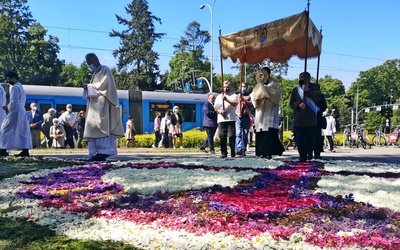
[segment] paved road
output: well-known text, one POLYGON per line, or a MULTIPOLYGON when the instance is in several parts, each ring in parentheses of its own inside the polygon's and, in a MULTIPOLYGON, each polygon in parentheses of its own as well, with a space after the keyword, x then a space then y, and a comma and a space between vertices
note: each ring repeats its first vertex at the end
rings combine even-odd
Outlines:
MULTIPOLYGON (((349 149, 349 148, 338 147, 335 153, 327 152, 321 153, 322 158, 330 161, 339 160, 366 161, 373 162, 382 162, 400 164, 400 148, 394 148, 390 146, 388 147, 374 147, 370 149, 354 148, 349 149)), ((219 158, 220 155, 218 151, 216 155, 207 154, 195 149, 175 149, 133 148, 122 148, 118 150, 119 154, 108 159, 112 161, 121 161, 147 159, 174 159, 178 157, 181 158, 197 158, 212 157, 219 158)), ((50 157, 59 157, 68 159, 81 158, 87 159, 87 150, 69 149, 47 150, 49 149, 39 149, 30 151, 32 155, 40 155, 50 157)), ((274 158, 284 161, 296 161, 298 158, 297 150, 290 149, 281 156, 274 158)), ((255 157, 254 154, 254 148, 251 148, 246 157, 247 158, 255 157)))

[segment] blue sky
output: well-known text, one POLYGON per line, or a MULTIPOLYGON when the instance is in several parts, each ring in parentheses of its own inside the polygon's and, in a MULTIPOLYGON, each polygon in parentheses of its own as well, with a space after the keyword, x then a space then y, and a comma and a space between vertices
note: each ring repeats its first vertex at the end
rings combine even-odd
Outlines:
MULTIPOLYGON (((382 64, 387 60, 400 58, 400 14, 400 0, 384 0, 380 1, 364 0, 310 0, 310 16, 315 25, 323 30, 323 41, 319 77, 330 75, 341 80, 347 88, 356 80, 360 72, 382 64)), ((33 17, 47 29, 49 34, 59 37, 61 50, 59 58, 79 66, 84 60, 85 53, 94 52, 99 56, 101 63, 112 67, 116 65, 116 60, 112 55, 112 50, 119 47, 119 39, 107 36, 111 29, 120 31, 126 28, 117 23, 115 15, 128 17, 124 9, 132 0, 57 0, 53 1, 33 0, 28 0, 28 4, 33 17)), ((214 72, 220 74, 220 66, 218 42, 219 27, 223 35, 272 21, 299 13, 307 9, 307 0, 251 0, 247 1, 229 0, 216 0, 213 11, 213 52, 214 72)), ((195 21, 199 22, 202 29, 210 30, 211 22, 211 14, 209 8, 200 9, 199 5, 206 4, 213 5, 214 0, 148 0, 150 12, 161 19, 162 25, 156 24, 156 32, 166 33, 163 39, 155 44, 154 48, 160 55, 159 63, 162 74, 169 69, 168 62, 173 56, 173 45, 177 43, 190 22, 195 21)), ((304 61, 294 58, 289 61, 289 71, 286 78, 295 79, 304 67, 304 61)), ((309 59, 307 63, 309 72, 315 77, 317 60, 309 59)), ((224 73, 238 73, 230 69, 234 65, 229 59, 223 61, 224 73)), ((210 46, 206 45, 205 52, 206 56, 210 56, 210 46)))

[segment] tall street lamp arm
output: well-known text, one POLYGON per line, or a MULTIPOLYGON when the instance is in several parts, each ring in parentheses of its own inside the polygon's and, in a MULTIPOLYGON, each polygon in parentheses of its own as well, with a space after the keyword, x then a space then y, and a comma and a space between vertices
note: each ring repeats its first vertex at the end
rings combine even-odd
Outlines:
POLYGON ((212 92, 213 82, 213 11, 216 0, 213 1, 212 7, 208 4, 204 4, 200 6, 200 9, 204 9, 205 5, 206 6, 208 7, 210 11, 211 20, 210 37, 211 35, 210 52, 210 82, 211 87, 210 91, 212 92))

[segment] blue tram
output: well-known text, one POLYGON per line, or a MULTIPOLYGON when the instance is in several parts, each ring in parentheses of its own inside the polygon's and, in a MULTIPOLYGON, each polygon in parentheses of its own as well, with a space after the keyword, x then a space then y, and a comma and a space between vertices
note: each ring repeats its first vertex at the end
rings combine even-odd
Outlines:
MULTIPOLYGON (((204 103, 207 101, 207 94, 174 92, 164 91, 155 91, 117 90, 121 115, 125 127, 129 115, 133 116, 135 121, 135 126, 138 133, 153 133, 155 113, 158 111, 164 116, 166 110, 172 111, 173 106, 179 106, 183 121, 183 127, 184 131, 202 127, 202 111, 204 103)), ((82 110, 86 110, 86 100, 82 98, 83 89, 75 87, 46 86, 30 85, 23 85, 26 95, 26 109, 29 110, 29 103, 36 102, 40 111, 46 113, 48 109, 52 107, 57 110, 56 118, 65 110, 68 103, 72 104, 74 113, 82 110)))

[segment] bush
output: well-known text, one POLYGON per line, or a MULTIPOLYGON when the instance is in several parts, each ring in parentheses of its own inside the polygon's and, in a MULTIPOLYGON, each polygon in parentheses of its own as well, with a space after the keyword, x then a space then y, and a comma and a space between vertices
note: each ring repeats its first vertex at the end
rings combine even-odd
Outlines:
MULTIPOLYGON (((199 148, 207 136, 205 131, 202 131, 198 129, 194 129, 189 131, 183 132, 183 148, 199 148)), ((144 148, 151 148, 154 142, 155 138, 154 134, 141 134, 135 136, 136 142, 137 147, 144 148)), ((292 133, 291 131, 283 131, 283 145, 286 146, 292 133)), ((338 145, 343 145, 344 137, 342 133, 337 133, 335 136, 338 142, 338 145)), ((118 141, 118 147, 125 147, 126 139, 121 137, 118 141)), ((218 139, 215 144, 216 148, 220 147, 220 143, 218 139)), ((372 139, 372 135, 368 135, 370 142, 372 139)), ((255 141, 250 145, 255 147, 255 141)), ((179 139, 177 139, 177 146, 179 146, 179 139)))
MULTIPOLYGON (((205 131, 201 131, 197 129, 193 129, 185 132, 183 132, 183 147, 186 148, 199 148, 207 136, 205 131)), ((153 134, 141 134, 139 135, 135 135, 136 143, 137 147, 146 148, 151 148, 155 140, 155 135, 153 134)), ((125 138, 122 138, 118 139, 118 147, 125 147, 126 140, 125 138)), ((182 146, 180 145, 179 144, 179 139, 177 139, 177 146, 182 146)))

